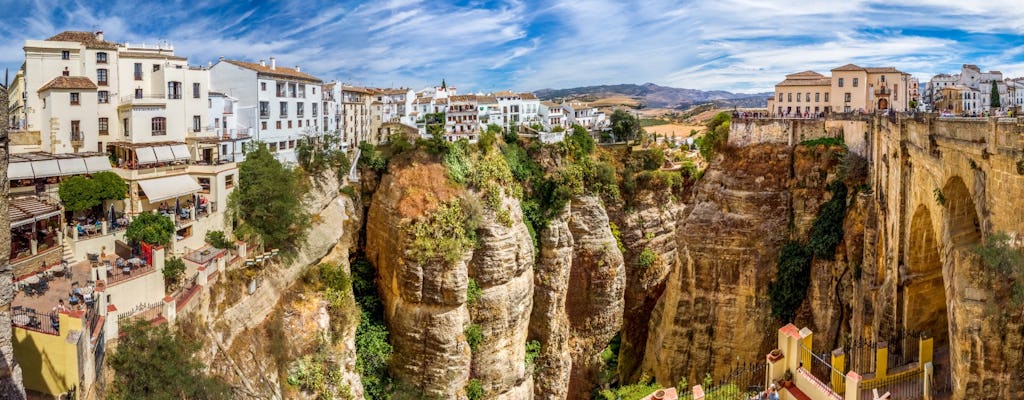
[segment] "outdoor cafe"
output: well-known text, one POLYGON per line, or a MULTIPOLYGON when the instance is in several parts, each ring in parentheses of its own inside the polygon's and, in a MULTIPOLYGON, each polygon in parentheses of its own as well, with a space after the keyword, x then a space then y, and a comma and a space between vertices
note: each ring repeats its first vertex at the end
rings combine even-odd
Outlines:
POLYGON ((144 200, 141 205, 143 212, 157 212, 172 219, 177 227, 196 218, 196 213, 204 213, 209 203, 204 196, 196 195, 202 188, 190 175, 179 175, 139 181, 139 198, 144 200))
MULTIPOLYGON (((61 224, 61 210, 59 206, 36 197, 32 196, 10 199, 9 206, 11 247, 10 256, 11 264, 15 266, 16 273, 25 269, 18 268, 18 264, 29 260, 37 261, 34 266, 47 265, 47 258, 38 256, 52 252, 59 254, 59 228, 61 224)), ((33 265, 27 265, 24 267, 33 267, 33 265)))

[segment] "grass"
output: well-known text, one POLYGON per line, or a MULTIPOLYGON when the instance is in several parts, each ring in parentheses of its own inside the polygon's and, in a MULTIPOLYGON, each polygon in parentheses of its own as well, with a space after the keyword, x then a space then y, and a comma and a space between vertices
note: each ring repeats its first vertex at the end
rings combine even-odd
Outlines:
POLYGON ((801 141, 800 145, 805 146, 815 146, 819 145, 834 146, 839 146, 846 147, 845 143, 842 138, 828 137, 824 137, 820 138, 801 141))
POLYGON ((671 121, 666 120, 658 118, 644 118, 640 120, 641 127, 645 127, 663 125, 671 124, 671 121))

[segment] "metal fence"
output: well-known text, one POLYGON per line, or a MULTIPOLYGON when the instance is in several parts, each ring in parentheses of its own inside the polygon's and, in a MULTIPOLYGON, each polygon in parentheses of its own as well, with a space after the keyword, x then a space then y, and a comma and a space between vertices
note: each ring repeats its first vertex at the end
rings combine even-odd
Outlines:
POLYGON ((12 310, 12 324, 21 328, 51 335, 59 336, 59 317, 56 312, 42 313, 30 308, 13 307, 12 310))
POLYGON ((833 367, 831 360, 831 353, 827 352, 816 353, 800 344, 800 359, 803 360, 805 356, 810 356, 810 365, 804 365, 803 368, 811 373, 812 376, 824 387, 836 393, 843 393, 845 390, 845 373, 833 367))
POLYGON ((842 348, 846 356, 846 364, 843 369, 847 371, 852 370, 862 374, 872 373, 876 370, 877 360, 877 349, 884 345, 888 349, 887 366, 891 370, 897 367, 920 361, 920 340, 930 337, 924 332, 912 332, 900 331, 885 340, 879 341, 860 339, 848 341, 842 348))
POLYGON ((875 391, 881 396, 888 392, 891 399, 907 400, 924 399, 924 382, 922 369, 917 371, 865 382, 861 383, 860 388, 860 398, 863 400, 873 400, 875 391))

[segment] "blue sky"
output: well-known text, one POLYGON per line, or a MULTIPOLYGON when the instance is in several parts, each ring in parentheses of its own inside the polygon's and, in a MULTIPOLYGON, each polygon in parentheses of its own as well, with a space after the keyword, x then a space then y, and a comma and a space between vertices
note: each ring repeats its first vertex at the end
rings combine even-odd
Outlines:
POLYGON ((253 61, 274 56, 280 65, 299 66, 321 78, 372 86, 404 86, 417 88, 438 83, 443 78, 465 92, 509 89, 528 90, 602 84, 651 82, 667 86, 747 92, 767 91, 786 74, 811 69, 823 72, 849 62, 873 66, 892 65, 925 80, 937 72, 956 72, 964 62, 977 64, 984 70, 1000 70, 1008 77, 1024 76, 1024 8, 1015 0, 842 0, 788 0, 626 1, 620 0, 464 1, 384 0, 365 2, 294 0, 270 2, 236 0, 144 1, 0 1, 5 17, 0 29, 0 68, 19 68, 25 39, 43 39, 64 30, 104 30, 107 40, 122 42, 169 42, 195 65, 223 57, 253 61))

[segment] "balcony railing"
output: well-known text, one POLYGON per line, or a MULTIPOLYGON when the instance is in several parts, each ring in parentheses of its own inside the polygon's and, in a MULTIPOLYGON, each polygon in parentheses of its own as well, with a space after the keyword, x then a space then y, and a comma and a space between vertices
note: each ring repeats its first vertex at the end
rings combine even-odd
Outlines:
POLYGON ((74 142, 80 142, 84 141, 84 136, 85 136, 83 132, 79 131, 80 132, 71 132, 71 141, 74 142))
POLYGON ((874 94, 880 96, 884 96, 892 94, 892 89, 891 89, 887 87, 884 86, 877 88, 874 90, 874 94))
POLYGON ((125 96, 120 96, 120 103, 125 104, 142 104, 161 103, 168 98, 164 93, 146 93, 142 94, 137 94, 125 96))

